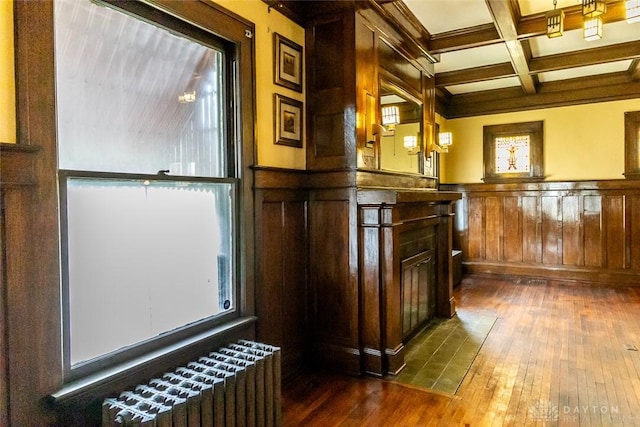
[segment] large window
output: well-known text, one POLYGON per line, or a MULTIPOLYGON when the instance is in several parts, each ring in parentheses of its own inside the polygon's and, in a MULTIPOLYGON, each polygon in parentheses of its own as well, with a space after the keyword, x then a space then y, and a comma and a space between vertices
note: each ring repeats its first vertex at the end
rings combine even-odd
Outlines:
POLYGON ((63 301, 63 333, 65 372, 70 378, 151 350, 181 337, 210 328, 238 314, 239 207, 241 188, 240 174, 235 170, 239 155, 235 150, 238 111, 234 103, 234 46, 209 33, 170 16, 145 12, 152 8, 139 2, 112 2, 132 10, 123 11, 87 0, 55 0, 55 32, 56 93, 61 222, 63 301))

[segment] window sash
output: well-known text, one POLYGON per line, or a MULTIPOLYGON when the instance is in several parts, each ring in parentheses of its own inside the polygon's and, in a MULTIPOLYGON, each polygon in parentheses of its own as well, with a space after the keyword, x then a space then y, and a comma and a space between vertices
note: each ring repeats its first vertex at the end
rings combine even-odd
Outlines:
MULTIPOLYGON (((161 348, 192 335, 205 331, 239 316, 240 293, 237 283, 238 273, 237 261, 238 257, 238 217, 236 213, 238 208, 238 188, 239 180, 227 178, 197 178, 156 175, 107 173, 84 171, 76 171, 60 170, 59 175, 61 218, 61 260, 63 311, 63 360, 65 377, 69 379, 77 378, 100 369, 114 365, 161 348), (197 192, 198 186, 225 186, 231 190, 230 225, 232 229, 231 246, 229 252, 231 264, 228 268, 232 276, 229 281, 232 298, 230 310, 191 322, 163 333, 101 355, 93 359, 72 363, 71 358, 71 333, 70 280, 69 257, 68 188, 69 182, 77 179, 129 184, 147 181, 151 184, 193 186, 197 192)), ((113 308, 116 312, 119 308, 113 308)))

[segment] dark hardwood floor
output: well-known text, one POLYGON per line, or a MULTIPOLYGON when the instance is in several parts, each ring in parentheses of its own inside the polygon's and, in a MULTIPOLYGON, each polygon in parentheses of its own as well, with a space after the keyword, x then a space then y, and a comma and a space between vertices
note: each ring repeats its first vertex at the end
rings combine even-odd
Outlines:
POLYGON ((288 426, 612 426, 640 426, 640 287, 606 287, 580 283, 534 279, 467 276, 455 292, 459 313, 496 316, 497 320, 456 394, 452 395, 414 388, 385 380, 359 378, 327 373, 306 374, 283 386, 283 425, 288 426))

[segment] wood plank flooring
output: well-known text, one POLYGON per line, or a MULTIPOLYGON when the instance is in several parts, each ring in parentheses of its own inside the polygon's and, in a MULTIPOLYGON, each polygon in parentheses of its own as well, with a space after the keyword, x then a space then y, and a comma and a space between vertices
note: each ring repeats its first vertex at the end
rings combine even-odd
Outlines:
POLYGON ((529 279, 466 276, 456 292, 458 311, 498 317, 496 322, 456 394, 452 395, 414 388, 383 380, 351 377, 330 373, 303 374, 283 387, 283 425, 288 426, 595 426, 640 426, 640 351, 635 350, 640 347, 640 287, 611 287, 591 286, 587 283, 561 282, 529 279))

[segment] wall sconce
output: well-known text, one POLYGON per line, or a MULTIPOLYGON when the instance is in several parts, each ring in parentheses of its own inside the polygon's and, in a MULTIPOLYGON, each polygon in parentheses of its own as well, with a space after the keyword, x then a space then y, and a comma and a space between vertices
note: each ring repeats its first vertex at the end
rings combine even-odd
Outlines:
POLYGON ((640 22, 640 0, 626 0, 625 4, 626 16, 626 22, 631 23, 640 22))
POLYGON ((582 14, 586 17, 591 18, 602 15, 606 12, 606 0, 582 0, 582 14))
POLYGON ((388 129, 392 129, 400 122, 399 107, 397 106, 388 106, 386 107, 382 107, 382 125, 388 129))
POLYGON ((417 136, 413 135, 406 135, 408 136, 404 136, 403 141, 404 148, 408 150, 413 150, 418 147, 417 146, 417 136))
POLYGON ((449 147, 453 144, 452 137, 452 132, 439 132, 438 135, 438 139, 437 144, 433 145, 433 151, 440 153, 448 153, 449 147))
POLYGON ((195 102, 196 98, 196 92, 195 90, 191 92, 185 92, 181 95, 178 96, 178 99, 179 103, 188 103, 195 102))
POLYGON ((439 145, 443 147, 447 147, 448 148, 453 142, 452 137, 452 133, 450 132, 440 132, 438 136, 439 145))
POLYGON ((603 24, 600 16, 586 19, 584 21, 584 27, 583 36, 586 41, 593 41, 602 38, 602 28, 603 24))
POLYGON ((546 16, 547 34, 548 38, 553 38, 558 37, 563 35, 564 21, 565 15, 564 10, 560 9, 561 10, 556 9, 557 4, 557 0, 553 0, 554 9, 546 13, 545 18, 546 16))
POLYGON ((388 136, 393 136, 395 131, 387 129, 386 127, 376 123, 375 123, 371 125, 371 134, 373 135, 388 136))

